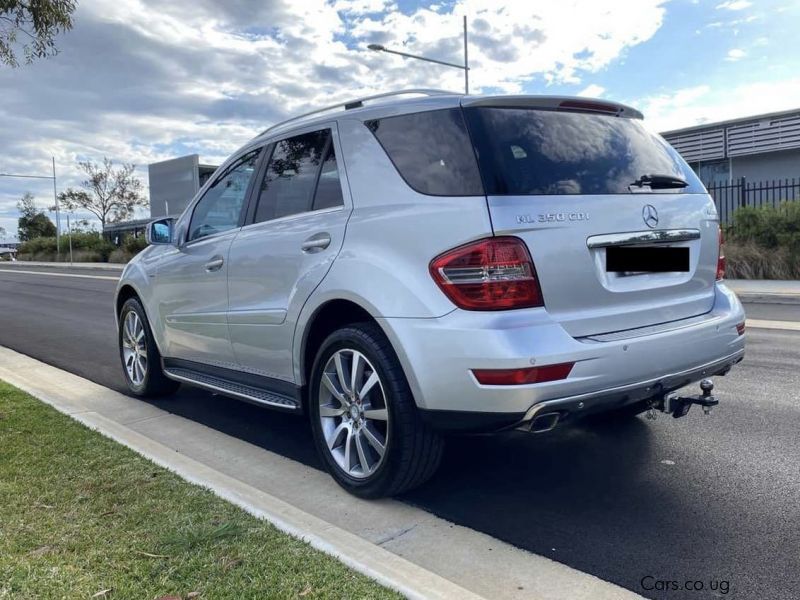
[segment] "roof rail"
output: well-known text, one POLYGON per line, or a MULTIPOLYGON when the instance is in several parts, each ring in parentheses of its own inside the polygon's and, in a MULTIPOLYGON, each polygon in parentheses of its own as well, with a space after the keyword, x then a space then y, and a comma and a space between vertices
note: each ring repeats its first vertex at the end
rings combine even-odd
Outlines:
POLYGON ((422 88, 409 89, 383 93, 350 100, 331 105, 308 112, 285 120, 275 124, 263 131, 260 135, 264 135, 270 131, 291 122, 299 120, 320 113, 340 108, 347 110, 362 107, 364 102, 392 96, 407 95, 413 94, 430 96, 441 95, 457 95, 460 93, 445 90, 422 88))

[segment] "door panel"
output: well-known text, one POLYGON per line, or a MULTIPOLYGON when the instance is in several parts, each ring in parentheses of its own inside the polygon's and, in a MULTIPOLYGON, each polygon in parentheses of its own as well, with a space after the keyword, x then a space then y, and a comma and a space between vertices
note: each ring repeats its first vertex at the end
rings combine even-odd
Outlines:
POLYGON ((341 164, 337 169, 338 142, 329 135, 321 153, 316 145, 320 142, 317 131, 291 138, 285 152, 278 141, 260 190, 259 205, 250 211, 255 221, 262 217, 267 220, 246 225, 238 234, 230 249, 228 326, 235 358, 241 370, 293 382, 292 348, 296 320, 306 300, 327 273, 343 242, 345 227, 350 211, 350 201, 341 179, 341 164), (303 143, 317 149, 303 150, 303 143), (307 194, 309 177, 312 187, 307 194))
POLYGON ((242 222, 261 149, 254 149, 247 152, 224 168, 192 208, 185 240, 180 240, 178 247, 165 253, 158 265, 155 292, 160 321, 164 327, 164 356, 228 367, 235 366, 230 340, 227 320, 228 294, 229 250, 242 222))
POLYGON ((272 222, 259 223, 241 230, 230 251, 229 295, 230 299, 229 327, 232 344, 238 364, 245 370, 293 382, 292 359, 292 348, 295 323, 303 304, 328 271, 342 243, 348 212, 341 208, 331 211, 308 213, 272 222), (331 237, 331 243, 326 249, 311 253, 302 251, 302 245, 312 232, 326 231, 331 237))
POLYGON ((233 360, 228 331, 226 315, 228 307, 227 284, 228 269, 226 264, 231 243, 234 238, 236 230, 221 235, 203 239, 173 251, 163 256, 158 268, 156 290, 157 290, 159 317, 164 325, 164 356, 217 364, 231 364, 233 360), (209 262, 220 258, 224 261, 220 268, 210 271, 206 266, 209 262))

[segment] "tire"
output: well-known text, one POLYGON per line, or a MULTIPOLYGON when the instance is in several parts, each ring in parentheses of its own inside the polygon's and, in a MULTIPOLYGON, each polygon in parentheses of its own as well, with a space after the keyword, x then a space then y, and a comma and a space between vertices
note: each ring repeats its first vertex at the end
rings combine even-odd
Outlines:
POLYGON ((162 369, 161 356, 156 345, 144 310, 137 298, 130 298, 124 304, 120 312, 118 332, 118 344, 123 373, 130 393, 139 397, 154 397, 172 394, 180 387, 180 383, 170 379, 165 376, 162 369), (135 347, 130 342, 130 336, 125 329, 131 327, 138 341, 135 347), (135 370, 131 370, 128 365, 134 366, 135 370))
POLYGON ((379 326, 373 323, 358 323, 335 331, 321 344, 311 371, 308 402, 313 434, 318 451, 330 474, 347 491, 361 498, 377 498, 396 495, 420 485, 433 475, 441 462, 443 443, 442 438, 423 423, 397 356, 379 326), (355 363, 357 385, 352 385, 352 368, 355 363), (364 393, 353 393, 348 389, 353 387, 364 393), (340 371, 347 386, 341 386, 340 371), (382 441, 384 452, 378 451, 382 441))

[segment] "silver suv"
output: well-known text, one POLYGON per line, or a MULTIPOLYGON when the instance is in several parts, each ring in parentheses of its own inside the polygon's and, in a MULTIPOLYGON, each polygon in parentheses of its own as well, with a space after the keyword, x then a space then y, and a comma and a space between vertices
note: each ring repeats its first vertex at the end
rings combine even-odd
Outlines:
POLYGON ((402 100, 399 93, 359 100, 299 117, 267 129, 224 162, 179 218, 154 221, 147 230, 151 245, 126 266, 116 294, 120 354, 130 391, 139 397, 171 393, 182 382, 266 406, 308 416, 318 450, 334 479, 349 491, 363 497, 391 496, 420 484, 433 474, 442 456, 442 432, 544 431, 594 412, 612 411, 621 416, 657 409, 680 416, 695 402, 708 409, 715 403, 707 382, 699 399, 677 397, 672 392, 702 378, 727 372, 744 354, 744 311, 734 294, 721 283, 724 271, 719 221, 713 202, 692 170, 662 138, 646 129, 637 110, 605 101, 541 96, 472 96, 421 90, 402 100))

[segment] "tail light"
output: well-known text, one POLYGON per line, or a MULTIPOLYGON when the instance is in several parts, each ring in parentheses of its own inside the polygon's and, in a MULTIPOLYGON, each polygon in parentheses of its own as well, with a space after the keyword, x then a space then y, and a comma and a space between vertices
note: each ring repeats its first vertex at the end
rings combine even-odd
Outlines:
POLYGON ((553 381, 567 378, 575 363, 571 362, 535 367, 531 367, 516 369, 476 369, 472 371, 478 382, 483 385, 520 385, 553 381))
POLYGON ((492 237, 458 247, 435 258, 428 266, 433 279, 451 301, 460 308, 468 310, 504 310, 544 306, 543 299, 532 259, 523 241, 515 237, 492 237))
POLYGON ((724 235, 722 230, 720 227, 719 234, 719 245, 717 266, 716 273, 716 279, 720 280, 724 279, 726 267, 726 262, 724 252, 724 235))

